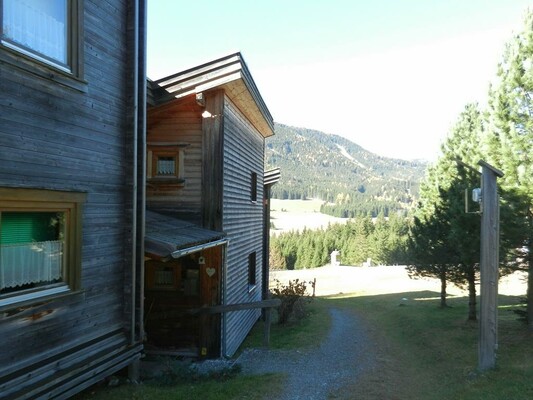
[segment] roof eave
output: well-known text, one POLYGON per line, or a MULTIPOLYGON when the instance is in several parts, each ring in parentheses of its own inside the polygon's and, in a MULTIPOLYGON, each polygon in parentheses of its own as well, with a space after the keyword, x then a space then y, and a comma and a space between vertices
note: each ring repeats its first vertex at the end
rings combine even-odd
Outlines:
MULTIPOLYGON (((161 105, 178 98, 193 94, 200 93, 217 88, 226 88, 233 83, 241 80, 254 103, 261 118, 264 122, 257 124, 256 128, 265 138, 274 135, 274 123, 273 118, 261 95, 241 54, 238 52, 185 71, 149 83, 152 90, 154 105, 161 105)), ((227 91, 230 99, 238 105, 240 100, 231 97, 231 92, 227 91)))

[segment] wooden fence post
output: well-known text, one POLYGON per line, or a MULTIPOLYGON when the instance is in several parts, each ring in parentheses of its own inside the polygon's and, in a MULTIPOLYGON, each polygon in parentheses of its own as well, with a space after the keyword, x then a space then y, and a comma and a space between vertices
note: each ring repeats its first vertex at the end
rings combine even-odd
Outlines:
POLYGON ((503 176, 503 172, 480 160, 478 164, 482 167, 482 193, 481 208, 482 212, 481 225, 481 244, 480 277, 481 283, 480 304, 479 362, 478 367, 480 371, 494 368, 496 356, 498 327, 498 304, 497 300, 498 290, 499 238, 499 199, 497 188, 496 179, 503 176))
POLYGON ((269 348, 270 344, 270 338, 271 318, 271 307, 266 307, 265 310, 264 332, 263 344, 265 348, 269 348))

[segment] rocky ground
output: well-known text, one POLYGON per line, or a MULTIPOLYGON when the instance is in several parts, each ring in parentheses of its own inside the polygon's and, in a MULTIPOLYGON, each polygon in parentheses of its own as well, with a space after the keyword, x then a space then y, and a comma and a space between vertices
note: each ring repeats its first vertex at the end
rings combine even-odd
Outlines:
POLYGON ((288 378, 283 392, 278 399, 282 400, 318 400, 327 399, 329 394, 356 379, 360 374, 370 370, 373 366, 376 353, 373 349, 374 343, 368 336, 361 322, 353 312, 334 308, 330 310, 332 321, 332 327, 327 337, 319 348, 302 351, 294 350, 246 349, 240 356, 237 361, 241 366, 244 374, 284 373, 288 378))
MULTIPOLYGON (((307 350, 284 350, 246 349, 237 360, 245 374, 259 374, 271 372, 282 373, 287 376, 287 382, 279 400, 323 400, 333 398, 355 398, 340 389, 355 382, 360 376, 365 375, 366 379, 377 371, 396 367, 389 359, 385 344, 353 311, 331 308, 332 325, 329 334, 319 348, 307 350)), ((411 279, 403 266, 354 267, 342 266, 327 266, 322 268, 292 271, 274 271, 271 275, 272 281, 278 280, 285 283, 289 280, 298 279, 309 282, 315 280, 315 295, 319 296, 343 293, 355 293, 362 295, 411 292, 432 290, 438 295, 441 283, 435 279, 411 279)), ((503 294, 524 294, 526 290, 524 275, 518 274, 501 279, 499 290, 503 294)), ((466 293, 455 285, 448 288, 449 295, 462 296, 466 293)), ((390 388, 392 394, 395 388, 390 388)))

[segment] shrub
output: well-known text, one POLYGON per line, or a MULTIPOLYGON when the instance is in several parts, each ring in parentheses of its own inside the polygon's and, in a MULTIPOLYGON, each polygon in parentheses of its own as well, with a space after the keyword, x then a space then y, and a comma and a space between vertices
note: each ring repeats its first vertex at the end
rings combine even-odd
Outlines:
POLYGON ((160 373, 153 376, 149 379, 147 379, 146 383, 158 386, 171 386, 186 383, 207 381, 211 380, 224 381, 233 378, 241 372, 241 367, 238 363, 230 365, 225 363, 218 363, 214 365, 205 361, 202 363, 195 363, 190 360, 175 359, 170 357, 161 357, 159 361, 163 367, 160 373), (208 366, 203 367, 203 363, 208 366))
POLYGON ((286 324, 291 318, 298 320, 306 316, 306 304, 310 301, 311 297, 307 292, 307 283, 298 279, 293 280, 289 280, 287 285, 283 285, 279 280, 275 280, 276 286, 271 291, 273 297, 281 299, 281 304, 278 308, 278 324, 286 324))

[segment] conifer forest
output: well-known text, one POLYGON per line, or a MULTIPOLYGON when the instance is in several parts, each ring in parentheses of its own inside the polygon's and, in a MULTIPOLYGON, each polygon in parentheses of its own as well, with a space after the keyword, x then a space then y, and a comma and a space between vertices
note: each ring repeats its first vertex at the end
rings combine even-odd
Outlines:
POLYGON ((339 249, 344 265, 360 265, 370 258, 376 264, 406 264, 412 275, 437 277, 443 282, 444 304, 446 282, 454 282, 467 288, 475 305, 468 317, 475 320, 476 284, 479 280, 480 234, 479 204, 470 200, 472 189, 481 187, 478 161, 482 160, 503 172, 504 176, 498 180, 500 200, 500 276, 518 270, 526 270, 529 274, 526 319, 533 330, 533 186, 533 11, 527 11, 522 24, 504 47, 494 76, 487 88, 487 98, 477 103, 466 104, 454 122, 435 162, 409 161, 379 157, 340 137, 306 129, 277 125, 275 136, 267 142, 267 165, 282 168, 282 180, 273 188, 272 197, 283 199, 319 198, 325 202, 320 212, 350 219, 346 224, 334 225, 315 231, 307 230, 285 233, 271 237, 271 268, 310 268, 328 264, 331 251, 339 249), (464 211, 467 197, 469 210, 464 211))

